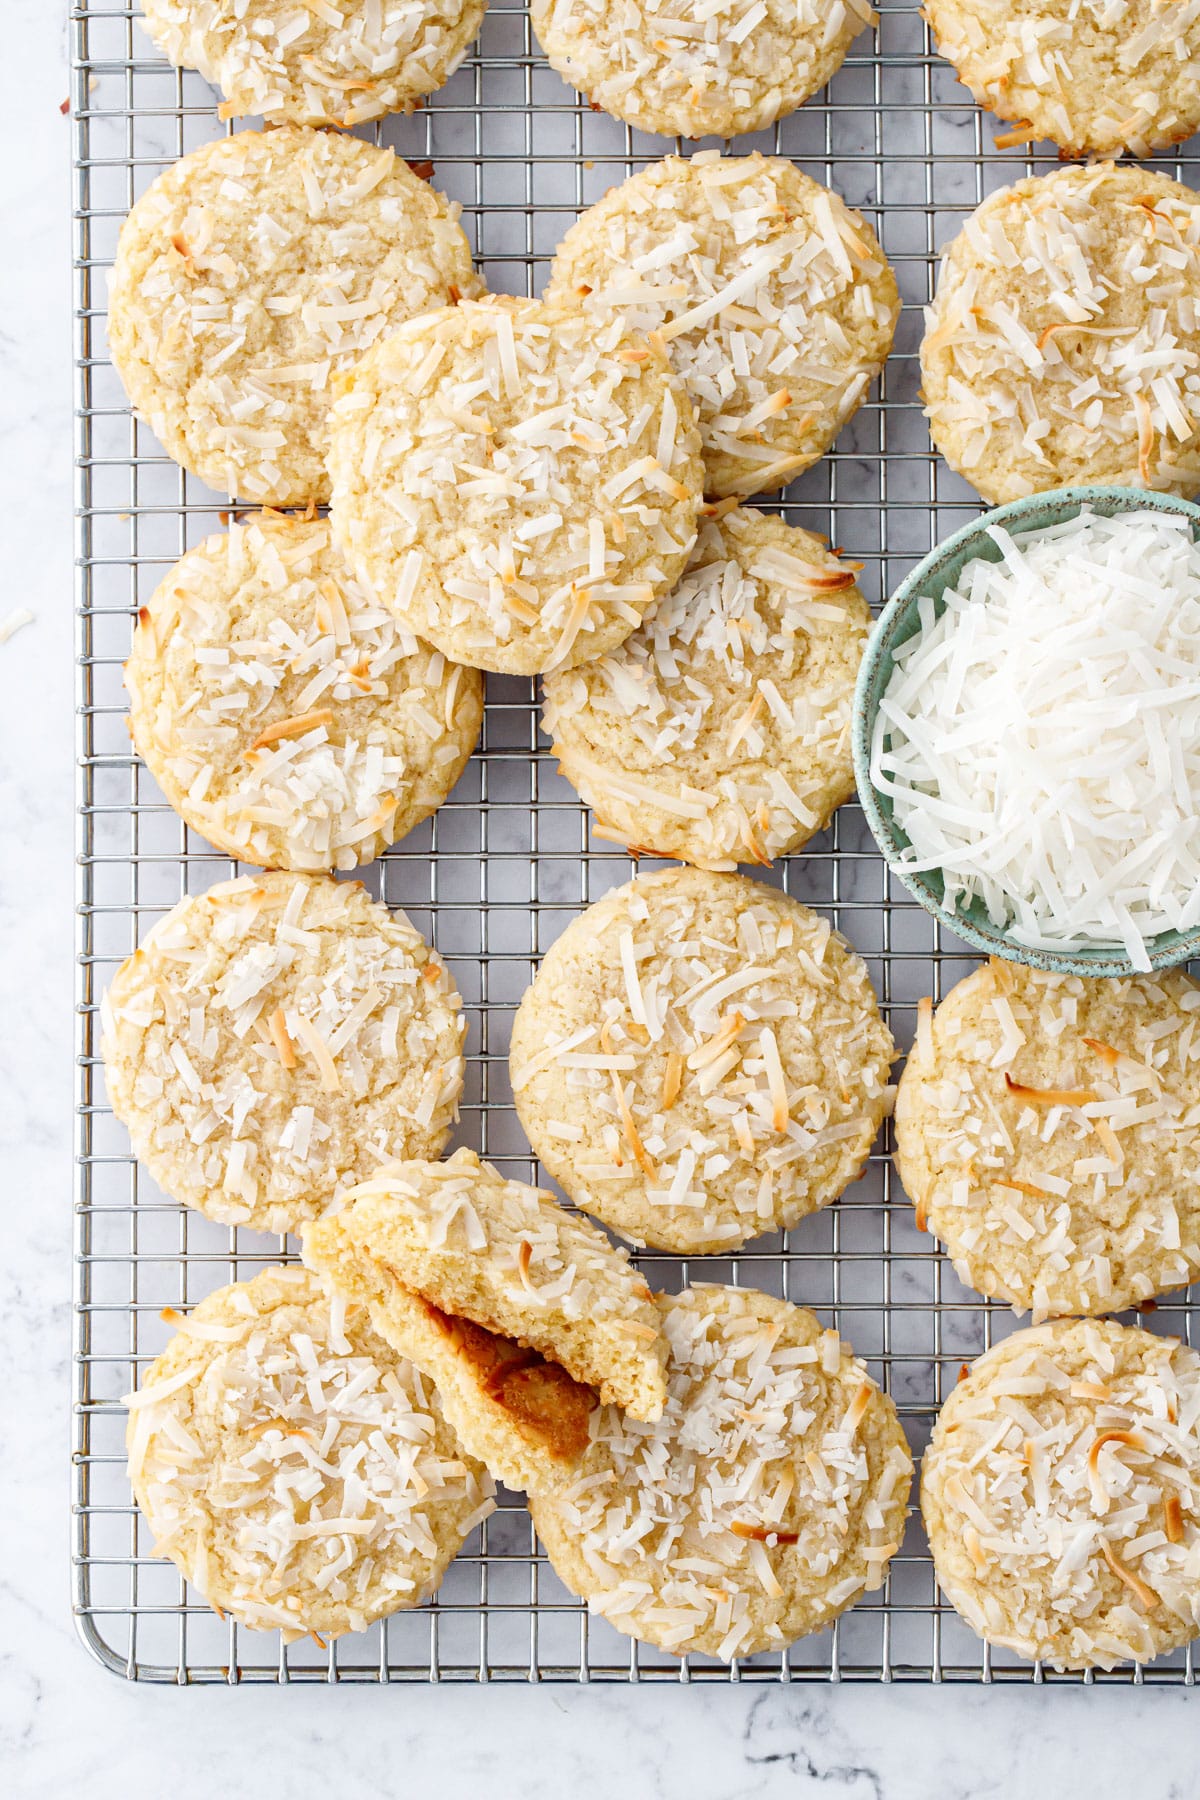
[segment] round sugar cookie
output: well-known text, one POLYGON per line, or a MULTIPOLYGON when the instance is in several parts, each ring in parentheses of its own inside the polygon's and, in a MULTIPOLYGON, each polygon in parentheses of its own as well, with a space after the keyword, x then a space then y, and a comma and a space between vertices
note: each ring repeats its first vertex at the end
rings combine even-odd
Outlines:
POLYGON ((377 1337, 363 1310, 332 1306, 316 1278, 303 1269, 278 1267, 209 1295, 185 1316, 169 1315, 179 1331, 130 1397, 127 1436, 130 1480, 159 1555, 169 1557, 212 1607, 252 1629, 281 1629, 285 1643, 308 1633, 336 1637, 429 1599, 470 1530, 493 1510, 492 1484, 483 1467, 465 1454, 445 1418, 433 1386, 377 1337))
POLYGON ((680 1254, 729 1252, 764 1232, 783 1230, 837 1197, 862 1170, 890 1101, 889 1072, 896 1048, 880 1015, 865 964, 826 920, 774 889, 740 876, 681 867, 641 877, 611 892, 572 922, 547 953, 513 1020, 511 1074, 516 1110, 539 1159, 572 1200, 633 1242, 680 1254))
POLYGON ((944 1243, 962 1280, 980 1292, 1044 1316, 1120 1311, 1200 1275, 1200 1044, 1193 1045, 1200 1016, 1200 984, 1179 969, 1125 980, 1055 975, 994 959, 957 984, 921 1026, 898 1087, 895 1114, 896 1166, 921 1220, 944 1243))
POLYGON ((417 632, 458 662, 508 673, 536 673, 598 655, 629 634, 658 595, 675 584, 693 544, 702 484, 698 437, 690 404, 662 349, 627 335, 619 321, 592 321, 574 309, 501 297, 441 310, 398 330, 349 374, 332 415, 331 474, 334 528, 361 578, 417 632))
POLYGON ((659 1301, 669 1348, 667 1409, 656 1424, 639 1424, 610 1406, 602 1410, 577 1475, 562 1489, 528 1502, 537 1532, 561 1581, 617 1629, 676 1654, 703 1653, 726 1659, 784 1648, 797 1638, 824 1628, 864 1592, 882 1586, 889 1560, 903 1537, 913 1463, 894 1406, 836 1332, 824 1330, 813 1313, 757 1291, 704 1284, 659 1301))
POLYGON ((369 898, 359 883, 277 872, 239 879, 182 900, 152 928, 137 951, 121 965, 102 1001, 102 1052, 113 1111, 129 1130, 135 1154, 162 1191, 221 1223, 282 1233, 322 1214, 341 1192, 396 1158, 439 1155, 448 1135, 463 1085, 465 1021, 458 992, 445 968, 406 919, 369 898))
POLYGON ((141 612, 125 674, 133 742, 171 803, 189 825, 230 856, 251 864, 313 872, 368 863, 432 813, 455 784, 478 739, 483 707, 482 679, 416 639, 356 582, 331 538, 329 523, 262 514, 209 538, 183 556, 141 612))
POLYGON ((607 655, 545 679, 543 724, 566 777, 594 810, 601 835, 648 854, 675 857, 704 868, 729 870, 744 862, 767 864, 805 843, 855 790, 849 729, 855 680, 870 621, 869 607, 854 583, 855 566, 841 564, 819 539, 774 517, 738 508, 705 523, 683 581, 649 611, 636 631, 607 655))
POLYGON ((925 0, 923 12, 935 35, 939 52, 950 61, 977 101, 1001 117, 1029 127, 1036 140, 1049 138, 1071 156, 1133 154, 1144 157, 1154 149, 1187 139, 1200 124, 1200 0, 1036 0, 925 0))
POLYGON ((172 64, 197 70, 225 95, 221 118, 250 115, 311 125, 353 126, 391 112, 411 110, 420 97, 440 88, 457 68, 480 27, 487 0, 285 0, 141 0, 147 33, 172 64))
POLYGON ((713 0, 698 9, 694 0, 531 0, 530 13, 534 32, 551 66, 595 105, 640 130, 665 135, 731 137, 761 130, 794 110, 827 82, 840 66, 851 43, 875 18, 866 0, 713 0))
POLYGON ((438 1308, 515 1340, 561 1364, 578 1381, 598 1389, 603 1399, 651 1419, 660 1415, 665 1398, 663 1344, 648 1287, 624 1248, 616 1248, 589 1220, 564 1210, 549 1194, 505 1177, 464 1147, 443 1163, 412 1161, 393 1164, 347 1194, 336 1215, 311 1223, 304 1235, 305 1260, 358 1297, 377 1301, 388 1292, 391 1276, 438 1308))
POLYGON ((989 196, 946 250, 920 356, 927 416, 936 449, 991 505, 1076 482, 1146 487, 1188 495, 1200 488, 1200 319, 1193 300, 1200 284, 1200 196, 1164 176, 1136 168, 1097 164, 1024 180, 989 196))
POLYGON ((110 289, 109 341, 112 358, 135 410, 177 462, 216 489, 257 504, 288 505, 327 500, 327 420, 335 377, 392 328, 412 316, 481 290, 455 204, 447 201, 390 151, 338 133, 287 125, 267 132, 244 131, 201 147, 167 169, 137 201, 121 229, 110 289))
POLYGON ((939 1584, 956 1611, 989 1643, 1062 1669, 1110 1668, 1126 1660, 1142 1662, 1193 1640, 1200 1627, 1200 1355, 1176 1341, 1105 1320, 1062 1321, 1017 1333, 983 1355, 950 1394, 938 1417, 922 1469, 921 1507, 939 1584))
POLYGON ((784 486, 820 457, 859 406, 890 351, 901 304, 895 278, 867 221, 786 159, 755 154, 734 158, 707 151, 688 159, 670 156, 615 187, 570 228, 555 257, 547 296, 600 317, 616 314, 632 330, 658 333, 668 341, 673 364, 687 386, 702 434, 706 491, 716 495, 747 495, 784 486))

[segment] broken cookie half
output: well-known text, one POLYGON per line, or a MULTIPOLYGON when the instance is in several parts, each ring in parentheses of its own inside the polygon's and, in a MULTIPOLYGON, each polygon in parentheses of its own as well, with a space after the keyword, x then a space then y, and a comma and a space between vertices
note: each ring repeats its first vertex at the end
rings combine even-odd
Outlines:
POLYGON ((623 1249, 617 1249, 588 1221, 561 1208, 545 1193, 505 1178, 469 1151, 461 1149, 445 1163, 398 1162, 349 1192, 340 1211, 305 1227, 303 1260, 347 1299, 368 1304, 376 1331, 436 1382, 446 1413, 465 1445, 511 1488, 548 1492, 572 1474, 589 1443, 591 1414, 601 1401, 621 1407, 637 1420, 657 1421, 666 1402, 666 1343, 651 1292, 623 1249))

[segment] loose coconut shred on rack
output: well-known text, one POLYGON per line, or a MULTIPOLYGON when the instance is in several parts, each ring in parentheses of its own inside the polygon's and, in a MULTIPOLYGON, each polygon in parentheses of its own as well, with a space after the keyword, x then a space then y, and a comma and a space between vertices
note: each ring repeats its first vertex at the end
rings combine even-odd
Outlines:
POLYGON ((890 349, 900 305, 894 276, 867 221, 785 159, 753 155, 732 159, 707 150, 689 159, 666 158, 613 189, 570 228, 556 254, 547 296, 598 318, 618 316, 630 330, 653 333, 668 343, 673 364, 687 386, 701 428, 707 492, 747 495, 784 486, 822 455, 863 400, 890 349))
POLYGON ((1140 1663, 1191 1641, 1200 1629, 1200 1356, 1182 1344, 1107 1321, 1088 1320, 1019 1332, 981 1358, 944 1404, 924 1461, 921 1502, 939 1582, 956 1609, 990 1643, 1065 1669, 1110 1668, 1129 1658, 1140 1663))
POLYGON ((659 1301, 670 1351, 667 1408, 657 1424, 639 1424, 611 1407, 601 1412, 579 1474, 563 1491, 529 1500, 536 1529, 561 1580, 615 1627, 676 1654, 703 1653, 726 1659, 784 1647, 798 1637, 822 1629, 864 1592, 878 1588, 903 1534, 912 1465, 894 1405, 870 1380, 848 1345, 807 1311, 753 1290, 700 1285, 659 1301))
POLYGON ((476 741, 483 708, 482 679, 418 640, 352 578, 323 521, 306 522, 263 514, 207 540, 182 558, 140 615, 126 672, 134 742, 177 811, 211 842, 244 862, 308 871, 347 869, 370 861, 434 811, 456 781, 476 741))
POLYGON ((186 1316, 170 1315, 179 1332, 128 1400, 128 1475, 154 1540, 154 1554, 169 1557, 211 1606, 251 1629, 281 1630, 285 1644, 309 1633, 334 1637, 428 1600, 466 1537, 494 1508, 492 1483, 482 1465, 465 1455, 444 1418, 433 1387, 371 1330, 364 1312, 327 1297, 315 1277, 297 1268, 270 1268, 253 1280, 211 1293, 186 1316))
POLYGON ((887 1080, 896 1049, 879 1013, 865 965, 825 920, 780 893, 739 876, 680 868, 636 880, 612 892, 571 924, 547 954, 513 1021, 511 1065, 515 1106, 541 1162, 575 1202, 633 1241, 683 1254, 728 1251, 767 1231, 784 1229, 836 1198, 860 1172, 893 1096, 887 1080))
POLYGON ((406 918, 370 900, 360 885, 287 873, 221 883, 202 896, 185 898, 157 924, 117 973, 101 1004, 102 1052, 113 1111, 126 1124, 139 1162, 166 1193, 226 1224, 283 1232, 323 1213, 338 1193, 400 1156, 437 1156, 446 1141, 462 1087, 465 1023, 454 982, 406 918))
POLYGON ((218 114, 223 119, 249 115, 313 125, 353 126, 393 111, 410 110, 420 97, 441 87, 461 62, 483 19, 486 0, 339 0, 142 0, 148 34, 174 65, 197 69, 227 97, 218 114))

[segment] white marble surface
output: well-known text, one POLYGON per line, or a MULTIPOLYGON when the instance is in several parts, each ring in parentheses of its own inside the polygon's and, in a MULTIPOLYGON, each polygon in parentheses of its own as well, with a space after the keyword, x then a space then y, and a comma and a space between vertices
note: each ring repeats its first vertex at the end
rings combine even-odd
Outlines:
POLYGON ((804 1688, 212 1690, 134 1689, 95 1667, 73 1638, 68 1595, 68 1366, 71 1254, 72 669, 70 507, 69 125, 57 108, 67 90, 65 0, 4 0, 5 54, 0 69, 0 195, 6 262, 0 286, 0 489, 6 505, 0 616, 28 604, 37 621, 0 648, 0 1261, 0 1359, 7 1370, 0 1415, 6 1456, 0 1506, 0 1791, 27 1800, 90 1793, 98 1800, 326 1794, 339 1784, 352 1794, 595 1796, 874 1800, 982 1800, 986 1796, 1142 1793, 1163 1800, 1197 1793, 1197 1701, 1188 1691, 804 1688))

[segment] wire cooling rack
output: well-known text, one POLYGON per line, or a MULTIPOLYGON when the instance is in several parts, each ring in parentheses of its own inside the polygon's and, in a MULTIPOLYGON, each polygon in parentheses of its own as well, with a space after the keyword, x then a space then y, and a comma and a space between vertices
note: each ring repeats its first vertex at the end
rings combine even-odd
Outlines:
MULTIPOLYGON (((628 1640, 588 1614, 553 1577, 520 1499, 508 1494, 454 1562, 434 1603, 321 1649, 222 1623, 151 1549, 125 1481, 122 1396, 170 1335, 158 1316, 279 1259, 288 1246, 247 1230, 221 1228, 165 1200, 135 1164, 107 1102, 97 1055, 97 1000, 117 964, 170 904, 237 871, 180 823, 129 748, 121 674, 134 615, 181 552, 217 527, 226 502, 181 472, 131 417, 105 350, 106 273, 126 210, 167 163, 219 133, 215 96, 199 78, 169 69, 142 34, 135 6, 79 0, 72 8, 76 150, 79 749, 79 1073, 73 1497, 75 1607, 84 1642, 107 1667, 131 1679, 180 1682, 1043 1680, 1043 1671, 981 1645, 938 1596, 917 1515, 885 1584, 823 1634, 728 1668, 707 1658, 676 1659, 628 1640)), ((788 155, 870 217, 897 273, 905 303, 895 350, 880 385, 830 453, 787 492, 781 511, 862 559, 866 593, 876 603, 937 540, 978 512, 978 499, 932 455, 917 396, 916 352, 939 249, 988 191, 1048 164, 992 146, 994 128, 935 54, 915 6, 882 0, 878 36, 862 36, 829 88, 773 130, 735 145, 788 155)), ((544 951, 575 913, 631 874, 629 859, 589 837, 588 818, 540 742, 533 683, 490 676, 481 748, 438 815, 365 873, 372 891, 409 914, 454 970, 471 1021, 468 1082, 457 1137, 523 1180, 538 1175, 511 1108, 506 1056, 511 1016, 544 951)), ((580 101, 542 60, 522 6, 495 0, 474 53, 426 109, 376 128, 406 158, 432 161, 436 185, 463 204, 464 222, 489 283, 500 291, 539 293, 554 248, 579 209, 674 145, 634 133, 580 101)), ((676 1289, 690 1278, 751 1284, 813 1307, 851 1340, 895 1398, 915 1455, 962 1364, 1012 1328, 1011 1316, 962 1288, 930 1239, 917 1234, 882 1141, 864 1177, 837 1203, 785 1236, 760 1239, 735 1258, 638 1258, 654 1285, 676 1289)), ((823 836, 767 876, 828 915, 865 956, 898 1042, 910 1042, 919 995, 939 996, 976 961, 890 882, 856 805, 846 805, 823 836)), ((1190 1651, 1097 1681, 1192 1684, 1190 1651)), ((1172 1296, 1148 1323, 1187 1337, 1196 1311, 1172 1296)), ((1200 147, 1155 164, 1200 186, 1200 147)))

